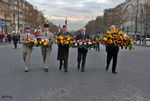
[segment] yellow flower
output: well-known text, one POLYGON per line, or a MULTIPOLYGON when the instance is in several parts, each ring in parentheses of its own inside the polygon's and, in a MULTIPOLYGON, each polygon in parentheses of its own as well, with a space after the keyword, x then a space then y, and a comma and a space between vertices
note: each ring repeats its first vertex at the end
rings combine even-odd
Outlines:
POLYGON ((36 41, 33 43, 36 45, 38 45, 38 42, 36 41))
POLYGON ((70 41, 70 44, 73 44, 73 41, 70 41))
POLYGON ((59 37, 62 41, 64 38, 63 36, 59 36, 59 37))
POLYGON ((56 45, 58 42, 58 40, 55 40, 56 45))
POLYGON ((60 44, 63 44, 63 40, 59 41, 62 43, 60 44))
POLYGON ((133 39, 131 39, 131 45, 133 45, 133 39))
POLYGON ((68 37, 67 40, 67 41, 71 41, 70 40, 71 37, 68 37))
POLYGON ((104 38, 104 41, 107 41, 107 38, 104 38))
POLYGON ((43 45, 46 46, 48 45, 48 42, 44 42, 43 45))
POLYGON ((66 40, 65 44, 69 44, 68 40, 67 42, 66 40))
POLYGON ((110 40, 110 44, 114 43, 112 42, 114 41, 110 40))

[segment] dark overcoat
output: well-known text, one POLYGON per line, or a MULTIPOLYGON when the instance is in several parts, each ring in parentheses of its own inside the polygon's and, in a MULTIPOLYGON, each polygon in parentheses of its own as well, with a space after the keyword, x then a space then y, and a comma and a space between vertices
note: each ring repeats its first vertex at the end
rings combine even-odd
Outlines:
MULTIPOLYGON (((69 45, 63 45, 59 44, 58 47, 58 49, 57 60, 68 60, 69 54, 69 45)), ((71 35, 71 33, 67 32, 66 33, 60 32, 62 33, 58 33, 57 36, 62 35, 72 36, 71 35)))

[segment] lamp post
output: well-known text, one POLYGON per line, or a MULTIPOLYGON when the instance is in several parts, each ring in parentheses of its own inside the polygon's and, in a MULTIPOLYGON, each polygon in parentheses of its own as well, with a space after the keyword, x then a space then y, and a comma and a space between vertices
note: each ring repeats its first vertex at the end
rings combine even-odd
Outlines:
POLYGON ((19 12, 20 14, 19 8, 20 8, 19 4, 19 0, 17 0, 18 8, 18 32, 20 29, 20 17, 19 12))
POLYGON ((139 8, 139 0, 137 0, 136 11, 135 24, 135 42, 137 39, 137 33, 138 21, 139 8))
POLYGON ((127 26, 127 34, 129 34, 129 26, 127 26))

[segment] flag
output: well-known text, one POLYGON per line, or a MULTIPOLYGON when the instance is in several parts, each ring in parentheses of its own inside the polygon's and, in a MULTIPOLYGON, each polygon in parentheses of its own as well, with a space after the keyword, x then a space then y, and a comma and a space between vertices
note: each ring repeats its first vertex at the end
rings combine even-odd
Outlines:
POLYGON ((35 28, 34 33, 35 36, 37 36, 38 32, 37 33, 37 28, 35 28))
POLYGON ((34 33, 35 36, 39 36, 40 34, 40 26, 39 29, 35 28, 34 33))
POLYGON ((66 16, 65 24, 67 27, 67 21, 68 23, 67 18, 66 16))
POLYGON ((62 31, 60 24, 59 25, 58 33, 61 33, 62 31))

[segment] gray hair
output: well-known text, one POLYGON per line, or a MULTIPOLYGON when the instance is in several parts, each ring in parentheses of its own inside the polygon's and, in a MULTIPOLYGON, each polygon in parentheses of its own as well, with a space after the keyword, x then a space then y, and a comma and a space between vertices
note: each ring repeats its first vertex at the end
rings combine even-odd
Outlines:
POLYGON ((83 29, 86 30, 86 29, 87 28, 83 27, 80 29, 83 30, 83 29))

